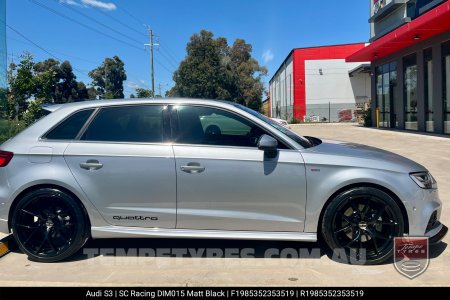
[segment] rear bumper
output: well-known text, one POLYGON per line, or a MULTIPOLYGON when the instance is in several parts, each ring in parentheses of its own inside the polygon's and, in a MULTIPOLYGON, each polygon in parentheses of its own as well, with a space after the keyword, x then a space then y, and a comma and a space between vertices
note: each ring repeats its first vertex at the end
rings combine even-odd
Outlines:
POLYGON ((8 224, 8 220, 0 219, 0 233, 4 233, 6 234, 10 233, 8 224))
POLYGON ((446 235, 448 231, 448 229, 445 225, 441 224, 440 225, 435 228, 435 229, 431 231, 426 233, 426 234, 429 238, 429 244, 435 244, 441 241, 446 235))

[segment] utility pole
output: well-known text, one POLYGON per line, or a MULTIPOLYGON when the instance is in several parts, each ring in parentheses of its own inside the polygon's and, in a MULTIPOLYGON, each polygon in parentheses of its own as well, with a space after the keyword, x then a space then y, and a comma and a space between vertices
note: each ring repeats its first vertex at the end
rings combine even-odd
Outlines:
POLYGON ((162 88, 162 87, 161 83, 158 84, 158 88, 159 92, 158 95, 162 96, 161 92, 162 88))
POLYGON ((159 83, 158 86, 159 95, 162 97, 164 97, 162 94, 162 90, 163 86, 168 86, 168 84, 163 84, 159 83))
POLYGON ((160 44, 154 44, 153 41, 153 37, 155 36, 153 33, 152 29, 148 26, 147 26, 150 42, 149 44, 144 44, 144 46, 149 46, 150 50, 150 59, 151 71, 151 75, 152 91, 153 97, 155 97, 155 93, 154 76, 154 69, 153 52, 153 48, 154 46, 158 46, 160 44))

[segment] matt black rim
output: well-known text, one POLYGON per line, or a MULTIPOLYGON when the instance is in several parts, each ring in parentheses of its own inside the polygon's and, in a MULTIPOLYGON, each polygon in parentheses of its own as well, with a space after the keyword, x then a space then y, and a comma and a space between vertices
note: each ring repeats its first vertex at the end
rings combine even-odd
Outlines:
POLYGON ((347 253, 353 254, 356 259, 365 259, 370 260, 385 256, 388 252, 392 251, 393 238, 398 235, 399 228, 397 216, 389 205, 381 199, 375 196, 366 194, 368 195, 361 195, 348 197, 338 208, 334 218, 332 228, 335 240, 341 248, 345 249, 347 253), (365 258, 362 250, 365 249, 365 258))
POLYGON ((65 251, 72 243, 76 233, 75 225, 76 223, 75 214, 73 208, 57 195, 42 195, 34 198, 25 205, 17 212, 14 225, 15 232, 19 240, 24 248, 35 256, 44 257, 53 257, 58 255, 65 251))

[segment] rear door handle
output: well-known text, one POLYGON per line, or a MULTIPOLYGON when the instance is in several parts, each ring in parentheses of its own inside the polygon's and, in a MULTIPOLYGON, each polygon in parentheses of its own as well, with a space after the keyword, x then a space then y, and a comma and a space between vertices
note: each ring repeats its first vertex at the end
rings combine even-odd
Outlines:
POLYGON ((204 170, 205 172, 205 167, 201 166, 199 163, 191 162, 185 166, 181 166, 180 169, 184 172, 193 174, 202 173, 204 170))
POLYGON ((100 161, 96 160, 89 160, 84 163, 80 163, 80 167, 83 169, 90 170, 97 170, 102 168, 103 166, 104 165, 98 162, 100 161))

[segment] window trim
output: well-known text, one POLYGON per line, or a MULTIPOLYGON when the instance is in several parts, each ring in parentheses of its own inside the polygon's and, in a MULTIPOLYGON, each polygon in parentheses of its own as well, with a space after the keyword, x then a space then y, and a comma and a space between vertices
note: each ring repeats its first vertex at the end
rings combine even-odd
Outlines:
POLYGON ((233 146, 225 145, 213 145, 197 144, 193 144, 179 143, 175 141, 175 136, 179 129, 178 112, 175 108, 177 106, 187 106, 198 107, 211 108, 221 110, 238 116, 247 121, 251 124, 257 127, 262 130, 267 134, 274 138, 280 143, 286 147, 286 149, 278 149, 278 151, 287 150, 291 150, 298 151, 277 135, 251 120, 247 117, 232 110, 225 108, 211 105, 203 104, 190 104, 173 104, 169 105, 170 114, 171 136, 171 144, 178 146, 188 146, 205 147, 222 148, 245 149, 259 149, 256 147, 233 146))
POLYGON ((92 116, 96 115, 98 108, 92 107, 88 107, 90 108, 84 108, 73 112, 65 117, 54 125, 38 138, 39 141, 58 142, 66 142, 70 141, 77 140, 78 136, 83 129, 86 125, 91 120, 92 116), (76 114, 87 110, 92 110, 92 112, 88 119, 85 122, 78 132, 74 139, 51 139, 47 138, 47 135, 59 126, 64 122, 76 114))

